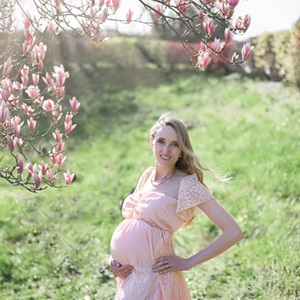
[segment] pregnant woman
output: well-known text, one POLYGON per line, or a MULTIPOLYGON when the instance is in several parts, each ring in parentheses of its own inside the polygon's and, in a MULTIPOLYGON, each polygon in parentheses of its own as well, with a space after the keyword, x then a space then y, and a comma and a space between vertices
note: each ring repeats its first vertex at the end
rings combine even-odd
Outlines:
POLYGON ((179 120, 166 114, 161 117, 150 130, 150 142, 155 158, 155 167, 148 168, 142 175, 134 192, 125 199, 122 209, 122 213, 125 219, 116 229, 111 240, 111 256, 110 269, 115 274, 117 281, 117 288, 115 300, 123 299, 128 300, 182 300, 191 299, 182 272, 202 263, 218 255, 239 241, 243 236, 242 231, 231 216, 215 199, 203 181, 203 171, 212 171, 202 167, 194 153, 185 125, 179 120), (190 224, 197 210, 200 210, 218 226, 222 232, 218 238, 205 248, 187 258, 183 258, 176 256, 173 243, 173 234, 182 227, 190 224))

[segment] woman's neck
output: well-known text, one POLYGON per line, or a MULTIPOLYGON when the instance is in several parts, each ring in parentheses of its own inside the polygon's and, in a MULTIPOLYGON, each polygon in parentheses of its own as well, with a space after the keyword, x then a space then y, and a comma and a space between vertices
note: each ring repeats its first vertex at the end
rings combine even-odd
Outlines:
POLYGON ((153 179, 154 181, 158 181, 168 179, 172 177, 176 172, 176 168, 174 167, 167 167, 155 166, 154 170, 153 179))

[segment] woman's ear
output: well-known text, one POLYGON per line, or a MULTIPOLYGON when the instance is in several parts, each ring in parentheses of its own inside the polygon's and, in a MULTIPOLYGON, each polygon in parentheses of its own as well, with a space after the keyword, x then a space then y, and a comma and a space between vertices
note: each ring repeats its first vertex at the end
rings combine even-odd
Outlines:
POLYGON ((152 136, 150 139, 150 145, 153 150, 154 144, 154 142, 152 136))

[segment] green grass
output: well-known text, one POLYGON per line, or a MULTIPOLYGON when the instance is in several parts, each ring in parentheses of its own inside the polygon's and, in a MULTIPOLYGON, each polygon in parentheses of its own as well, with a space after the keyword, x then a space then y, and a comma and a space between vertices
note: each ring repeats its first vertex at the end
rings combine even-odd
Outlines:
MULTIPOLYGON (((83 299, 88 296, 92 299, 112 299, 115 287, 114 279, 105 268, 109 254, 109 241, 114 229, 121 220, 120 203, 134 187, 141 172, 154 162, 148 142, 148 130, 162 112, 172 111, 187 123, 194 147, 202 160, 221 173, 232 172, 233 179, 228 183, 220 183, 207 176, 207 180, 216 197, 234 216, 244 231, 245 237, 239 244, 218 257, 185 273, 193 299, 294 299, 300 296, 299 219, 300 207, 299 176, 300 158, 300 120, 299 116, 300 94, 296 88, 276 83, 258 81, 245 78, 236 79, 229 77, 220 79, 198 75, 193 77, 175 80, 172 84, 163 84, 157 87, 132 89, 99 96, 100 100, 85 108, 82 100, 83 111, 89 111, 87 119, 82 112, 77 137, 75 132, 69 139, 68 164, 77 175, 75 183, 63 190, 48 189, 35 196, 22 189, 9 187, 4 181, 0 182, 0 237, 1 245, 0 268, 0 299, 83 299), (95 111, 94 118, 89 117, 95 111)), ((176 235, 176 248, 179 255, 187 256, 204 247, 220 233, 205 216, 200 215, 195 219, 194 224, 176 235)))

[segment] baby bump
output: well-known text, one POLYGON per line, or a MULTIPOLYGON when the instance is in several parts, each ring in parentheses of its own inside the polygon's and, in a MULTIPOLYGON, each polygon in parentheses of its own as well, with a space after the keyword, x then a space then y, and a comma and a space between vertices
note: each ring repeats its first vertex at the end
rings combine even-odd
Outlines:
POLYGON ((111 240, 111 254, 113 259, 123 264, 131 264, 129 265, 144 267, 152 265, 155 258, 164 255, 172 254, 170 253, 173 249, 173 244, 171 240, 171 235, 167 232, 161 230, 152 226, 141 220, 129 219, 125 219, 116 229, 111 240))

